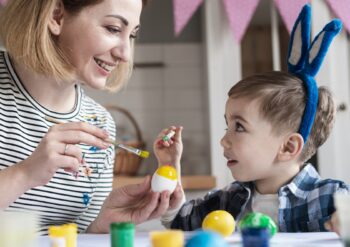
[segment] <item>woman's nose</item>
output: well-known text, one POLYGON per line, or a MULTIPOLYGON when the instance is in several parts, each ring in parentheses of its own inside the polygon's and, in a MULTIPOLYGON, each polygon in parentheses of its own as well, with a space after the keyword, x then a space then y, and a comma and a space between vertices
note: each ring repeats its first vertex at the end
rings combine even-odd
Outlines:
POLYGON ((120 40, 119 44, 116 45, 112 50, 112 54, 115 59, 123 62, 127 62, 130 60, 131 54, 131 41, 128 39, 122 39, 124 40, 120 40))

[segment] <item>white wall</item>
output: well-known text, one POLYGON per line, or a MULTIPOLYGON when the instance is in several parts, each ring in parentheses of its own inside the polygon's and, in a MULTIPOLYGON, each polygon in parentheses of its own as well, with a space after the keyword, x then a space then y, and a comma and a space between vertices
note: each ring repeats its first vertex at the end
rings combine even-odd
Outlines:
MULTIPOLYGON (((337 112, 336 120, 334 128, 330 137, 324 145, 320 148, 318 152, 319 169, 322 177, 339 179, 350 183, 349 155, 350 139, 350 134, 349 130, 350 122, 350 79, 349 70, 350 66, 349 45, 349 39, 344 29, 342 33, 335 38, 329 50, 322 66, 317 76, 318 85, 325 85, 331 89, 338 105, 342 103, 348 106, 346 110, 337 112)), ((323 1, 312 1, 313 17, 312 28, 314 37, 324 26, 328 22, 334 17, 326 3, 323 1)))

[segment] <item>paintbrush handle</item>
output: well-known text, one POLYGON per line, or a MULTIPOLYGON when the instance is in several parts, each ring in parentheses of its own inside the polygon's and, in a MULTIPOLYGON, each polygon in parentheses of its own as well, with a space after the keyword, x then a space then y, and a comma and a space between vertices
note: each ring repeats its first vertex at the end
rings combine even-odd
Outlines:
POLYGON ((116 146, 132 153, 137 154, 135 155, 139 155, 141 154, 141 150, 138 149, 133 147, 122 144, 117 142, 110 139, 107 139, 107 141, 116 146))
POLYGON ((118 143, 114 144, 118 147, 130 152, 135 153, 133 154, 139 155, 141 154, 141 150, 140 150, 136 148, 125 145, 120 143, 118 143))
MULTIPOLYGON (((106 141, 118 147, 135 154, 139 156, 141 155, 142 151, 136 148, 125 145, 112 140, 108 138, 106 141)), ((48 116, 45 116, 45 119, 49 121, 57 124, 61 124, 64 123, 64 122, 48 116)))

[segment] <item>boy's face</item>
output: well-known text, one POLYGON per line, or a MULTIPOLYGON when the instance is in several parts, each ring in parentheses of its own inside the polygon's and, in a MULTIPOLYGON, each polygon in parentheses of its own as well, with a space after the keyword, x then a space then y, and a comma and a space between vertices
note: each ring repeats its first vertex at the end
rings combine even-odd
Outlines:
POLYGON ((231 171, 234 178, 238 181, 243 182, 264 180, 274 176, 277 154, 283 142, 283 137, 279 137, 272 133, 272 125, 259 114, 259 102, 256 100, 252 100, 244 98, 229 98, 226 103, 225 117, 227 124, 227 128, 226 133, 221 140, 221 144, 224 149, 224 155, 227 159, 227 165, 231 171))

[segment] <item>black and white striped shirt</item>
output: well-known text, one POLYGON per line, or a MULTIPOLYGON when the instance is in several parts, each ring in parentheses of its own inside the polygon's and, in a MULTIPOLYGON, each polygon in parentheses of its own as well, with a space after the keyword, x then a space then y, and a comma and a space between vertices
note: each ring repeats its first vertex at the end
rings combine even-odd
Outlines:
MULTIPOLYGON (((11 64, 8 54, 4 51, 0 51, 0 170, 5 169, 27 158, 36 148, 43 137, 54 123, 48 121, 43 118, 48 116, 64 122, 87 121, 86 116, 94 115, 98 117, 97 121, 89 121, 94 125, 107 130, 110 134, 111 139, 115 139, 115 124, 110 114, 101 106, 87 96, 79 85, 76 86, 77 101, 74 110, 64 114, 51 111, 45 108, 33 99, 20 81, 11 64)), ((102 204, 112 188, 114 156, 114 147, 110 146, 107 150, 90 151, 91 146, 80 144, 79 146, 85 154, 85 162, 93 169, 90 177, 85 176, 81 166, 78 178, 73 177, 71 173, 66 172, 62 169, 58 170, 47 185, 32 188, 22 195, 5 210, 9 211, 36 212, 40 217, 40 227, 39 231, 42 235, 47 233, 48 226, 72 222, 77 223, 80 232, 85 230, 98 214, 102 204), (88 203, 84 203, 83 195, 91 197, 88 203)), ((12 193, 10 187, 8 193, 12 193)))

